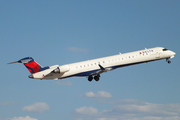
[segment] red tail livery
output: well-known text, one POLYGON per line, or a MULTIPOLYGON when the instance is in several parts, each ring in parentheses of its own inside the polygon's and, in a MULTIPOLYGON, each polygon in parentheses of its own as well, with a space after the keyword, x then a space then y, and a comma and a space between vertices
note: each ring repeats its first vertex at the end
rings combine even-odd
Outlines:
POLYGON ((23 63, 29 71, 32 75, 33 74, 41 71, 50 68, 48 67, 42 67, 35 61, 34 60, 32 57, 27 57, 25 58, 24 58, 18 61, 10 63, 8 64, 17 63, 23 63))

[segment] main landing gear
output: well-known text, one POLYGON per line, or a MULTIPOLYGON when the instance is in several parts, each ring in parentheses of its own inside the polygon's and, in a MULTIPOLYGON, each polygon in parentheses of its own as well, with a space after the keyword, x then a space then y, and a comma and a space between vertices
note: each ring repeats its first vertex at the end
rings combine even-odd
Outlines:
POLYGON ((166 59, 167 63, 169 63, 170 65, 171 61, 169 59, 169 58, 166 59))
POLYGON ((87 80, 91 82, 93 79, 94 78, 95 81, 99 81, 100 75, 97 75, 93 77, 94 76, 91 75, 87 78, 89 79, 87 80))

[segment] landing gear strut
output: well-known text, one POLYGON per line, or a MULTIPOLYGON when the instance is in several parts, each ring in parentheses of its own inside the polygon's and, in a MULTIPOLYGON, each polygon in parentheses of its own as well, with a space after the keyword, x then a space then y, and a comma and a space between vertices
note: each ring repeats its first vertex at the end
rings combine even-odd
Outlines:
POLYGON ((171 61, 169 59, 169 58, 166 59, 167 63, 169 63, 170 65, 171 61))

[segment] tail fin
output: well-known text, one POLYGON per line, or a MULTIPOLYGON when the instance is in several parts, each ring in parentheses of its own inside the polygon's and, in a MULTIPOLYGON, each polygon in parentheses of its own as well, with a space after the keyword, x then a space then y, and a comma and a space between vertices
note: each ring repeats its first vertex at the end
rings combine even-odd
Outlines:
POLYGON ((21 59, 18 61, 10 63, 8 64, 17 63, 23 63, 27 69, 28 69, 31 74, 39 72, 49 68, 50 67, 42 67, 35 61, 34 60, 32 57, 27 57, 22 59, 21 59))
POLYGON ((27 58, 24 58, 20 60, 22 64, 23 63, 24 64, 31 74, 39 72, 41 67, 35 60, 34 62, 34 59, 30 57, 25 57, 27 58))

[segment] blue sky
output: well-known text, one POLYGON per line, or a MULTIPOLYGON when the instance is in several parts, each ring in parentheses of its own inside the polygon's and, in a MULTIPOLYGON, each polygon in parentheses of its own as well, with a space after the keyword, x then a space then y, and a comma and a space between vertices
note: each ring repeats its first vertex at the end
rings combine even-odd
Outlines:
POLYGON ((0 52, 1 57, 0 94, 0 120, 60 120, 153 120, 180 120, 180 89, 179 58, 180 30, 180 1, 176 0, 171 1, 167 0, 153 0, 149 1, 145 0, 131 0, 127 1, 123 0, 89 0, 84 1, 80 0, 73 1, 69 0, 64 1, 52 0, 54 1, 40 0, 33 0, 29 1, 17 0, 0 0, 0 52), (146 48, 157 47, 165 47, 177 53, 171 64, 167 64, 165 60, 122 68, 102 74, 99 82, 94 81, 90 82, 84 77, 74 77, 56 81, 52 80, 36 80, 28 78, 29 72, 22 64, 7 65, 8 62, 15 61, 28 56, 32 57, 43 66, 60 65, 91 59, 118 54, 119 52, 124 53, 146 48))

